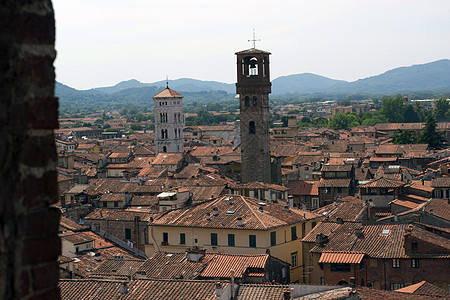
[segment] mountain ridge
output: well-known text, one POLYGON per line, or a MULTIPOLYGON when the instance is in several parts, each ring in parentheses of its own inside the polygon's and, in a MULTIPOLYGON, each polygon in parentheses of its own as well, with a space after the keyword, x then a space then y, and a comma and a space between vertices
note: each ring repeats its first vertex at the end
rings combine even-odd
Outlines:
MULTIPOLYGON (((295 94, 349 94, 362 93, 377 94, 401 92, 406 91, 410 92, 419 91, 450 91, 450 59, 442 59, 433 62, 395 68, 380 74, 356 80, 351 82, 329 78, 324 76, 308 73, 295 74, 278 77, 272 80, 272 95, 295 94)), ((125 91, 132 89, 134 94, 139 93, 139 89, 146 88, 147 92, 158 88, 163 89, 166 85, 166 81, 159 81, 151 83, 143 83, 135 79, 122 81, 113 86, 93 88, 88 90, 77 90, 58 82, 56 83, 55 94, 63 100, 76 100, 77 97, 93 99, 98 98, 112 98, 117 92, 126 97, 125 91)), ((230 94, 235 94, 235 85, 221 82, 198 80, 190 78, 182 78, 169 81, 169 87, 181 93, 194 93, 208 91, 224 91, 230 94)), ((151 99, 152 95, 145 95, 151 99)))

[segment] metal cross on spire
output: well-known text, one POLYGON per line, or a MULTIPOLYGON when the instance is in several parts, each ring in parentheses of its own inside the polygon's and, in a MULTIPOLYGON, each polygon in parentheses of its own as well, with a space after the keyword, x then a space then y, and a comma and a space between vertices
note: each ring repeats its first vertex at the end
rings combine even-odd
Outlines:
POLYGON ((256 40, 255 35, 255 29, 253 29, 253 38, 252 40, 248 40, 248 42, 253 42, 253 49, 256 49, 256 41, 260 41, 260 39, 256 40))

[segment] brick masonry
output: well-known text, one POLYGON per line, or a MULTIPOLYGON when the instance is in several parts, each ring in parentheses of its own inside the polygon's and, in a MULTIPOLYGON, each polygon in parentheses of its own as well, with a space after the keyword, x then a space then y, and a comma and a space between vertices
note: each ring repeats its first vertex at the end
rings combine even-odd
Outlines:
POLYGON ((52 130, 58 127, 57 115, 58 101, 54 96, 55 77, 53 64, 56 54, 54 47, 55 35, 55 26, 53 8, 50 0, 2 0, 0 4, 0 177, 1 183, 0 188, 0 299, 59 299, 59 291, 57 287, 58 277, 58 266, 57 259, 60 252, 60 241, 58 237, 59 211, 48 206, 57 201, 56 166, 56 152, 52 130))

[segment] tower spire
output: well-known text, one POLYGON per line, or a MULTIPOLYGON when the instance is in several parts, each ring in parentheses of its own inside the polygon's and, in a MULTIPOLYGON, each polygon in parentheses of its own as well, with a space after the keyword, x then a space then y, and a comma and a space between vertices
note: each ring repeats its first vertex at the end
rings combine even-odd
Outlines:
POLYGON ((253 42, 253 49, 256 49, 256 42, 259 41, 260 41, 260 39, 256 39, 255 36, 255 29, 253 29, 253 39, 247 41, 249 42, 253 42))
POLYGON ((168 75, 166 75, 166 88, 168 88, 168 75))

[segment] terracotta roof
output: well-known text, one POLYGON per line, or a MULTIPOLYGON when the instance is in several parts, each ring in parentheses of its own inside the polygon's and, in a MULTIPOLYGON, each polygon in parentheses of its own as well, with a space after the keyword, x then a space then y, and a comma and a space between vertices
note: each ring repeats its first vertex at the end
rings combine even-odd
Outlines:
POLYGON ((190 261, 186 259, 185 253, 178 253, 156 252, 153 257, 146 260, 139 269, 138 273, 148 278, 163 278, 168 279, 175 278, 194 279, 198 278, 200 274, 212 257, 211 255, 197 261, 190 261))
MULTIPOLYGON (((335 222, 325 221, 321 221, 302 239, 302 242, 307 242, 312 243, 316 242, 316 236, 319 234, 323 234, 327 236, 330 236, 336 229, 337 228, 341 226, 342 225, 335 222)), ((355 223, 358 224, 354 226, 357 226, 361 223, 355 223)))
POLYGON ((260 230, 268 230, 272 228, 293 224, 320 217, 319 215, 310 212, 292 208, 287 210, 278 204, 270 203, 259 204, 261 200, 235 195, 227 195, 191 207, 169 211, 160 218, 152 223, 153 226, 181 226, 196 227, 219 228, 247 229, 260 230), (243 226, 237 225, 237 218, 242 218, 243 226), (218 209, 218 216, 213 216, 213 208, 218 209), (206 219, 207 214, 211 215, 211 220, 206 219))
POLYGON ((250 190, 257 189, 269 189, 279 191, 288 191, 289 189, 290 188, 280 185, 267 183, 255 181, 256 182, 252 182, 243 184, 236 184, 232 186, 232 188, 239 189, 252 189, 250 190))
POLYGON ((440 178, 436 178, 432 179, 431 183, 431 187, 435 187, 436 188, 441 187, 450 188, 450 177, 438 177, 440 178))
POLYGON ((345 222, 339 226, 328 236, 329 242, 322 247, 316 245, 311 250, 311 252, 329 252, 346 251, 366 253, 369 257, 376 258, 401 258, 405 253, 404 246, 404 234, 408 225, 404 224, 374 225, 366 225, 362 226, 360 223, 345 222), (362 235, 359 238, 355 233, 360 227, 362 235))
POLYGON ((235 277, 240 278, 244 277, 247 270, 250 269, 264 269, 267 262, 269 258, 269 254, 252 255, 248 255, 226 254, 216 253, 218 254, 206 254, 206 256, 211 255, 213 256, 210 261, 205 268, 201 273, 201 277, 222 278, 226 278, 231 277, 230 273, 230 269, 233 269, 235 272, 235 277))
POLYGON ((159 98, 180 98, 184 97, 180 94, 174 91, 167 87, 167 88, 160 92, 151 98, 154 98, 152 99, 159 98))
POLYGON ((288 188, 290 188, 289 195, 307 195, 316 196, 319 194, 318 189, 318 181, 292 181, 288 184, 288 188))
POLYGON ((225 153, 232 152, 232 147, 208 147, 204 146, 206 147, 195 147, 195 148, 191 153, 192 156, 198 157, 209 156, 220 155, 225 153))
POLYGON ((103 220, 126 221, 134 221, 136 216, 140 217, 141 221, 149 221, 154 214, 150 214, 145 212, 141 212, 131 211, 123 209, 110 209, 96 208, 84 218, 87 220, 103 220))
POLYGON ((396 162, 398 159, 398 157, 370 157, 369 161, 372 162, 396 162))
POLYGON ((91 278, 106 278, 110 277, 115 278, 131 278, 144 262, 144 260, 140 259, 139 260, 135 259, 106 259, 90 273, 89 276, 91 278))
POLYGON ((350 187, 351 179, 329 179, 321 178, 319 182, 319 188, 336 187, 350 187))
POLYGON ((362 259, 363 259, 365 254, 363 253, 341 252, 322 252, 318 262, 321 263, 333 263, 335 264, 340 263, 357 264, 361 263, 362 259))
POLYGON ((175 165, 179 163, 183 158, 183 154, 181 153, 159 153, 154 160, 153 159, 152 165, 175 165))
POLYGON ((375 179, 365 184, 357 186, 360 188, 397 188, 406 184, 405 182, 384 178, 386 177, 380 177, 382 178, 375 179))
POLYGON ((346 299, 349 297, 352 290, 350 287, 342 287, 344 288, 331 289, 326 291, 309 294, 304 296, 298 297, 293 298, 293 299, 298 300, 319 300, 317 299, 324 300, 339 300, 346 299))
POLYGON ((438 296, 443 297, 450 298, 450 293, 440 288, 439 288, 432 284, 425 281, 421 281, 421 282, 402 288, 396 290, 396 292, 406 293, 411 294, 415 294, 433 296, 438 296))
POLYGON ((381 300, 387 300, 385 299, 394 300, 423 300, 440 299, 435 296, 423 295, 419 295, 403 293, 396 291, 377 290, 377 289, 370 288, 358 286, 356 289, 357 294, 360 299, 381 300))
POLYGON ((322 172, 331 172, 329 171, 336 172, 350 172, 353 167, 351 164, 350 164, 330 165, 326 164, 322 166, 322 172))
POLYGON ((447 220, 450 220, 450 203, 449 205, 448 199, 432 198, 425 207, 425 211, 429 213, 432 211, 434 215, 447 220))
POLYGON ((284 291, 289 293, 290 289, 289 285, 281 285, 259 284, 240 284, 238 292, 237 299, 242 300, 252 300, 256 299, 275 300, 283 300, 284 291))
POLYGON ((236 55, 241 54, 257 54, 261 53, 266 54, 272 54, 269 52, 265 51, 254 48, 250 48, 250 49, 240 51, 235 53, 236 55))
POLYGON ((61 214, 60 223, 60 227, 64 228, 65 229, 70 230, 74 232, 78 231, 82 231, 88 229, 88 227, 84 225, 81 225, 74 221, 62 215, 61 214))
MULTIPOLYGON (((147 279, 133 280, 126 282, 127 286, 127 294, 120 294, 120 287, 123 281, 111 280, 89 279, 80 280, 72 279, 59 280, 59 285, 61 292, 61 300, 96 299, 108 299, 131 300, 145 299, 160 300, 174 299, 181 300, 201 299, 208 300, 217 300, 215 293, 216 289, 216 281, 210 281, 178 280, 154 279, 147 279)), ((223 291, 229 284, 226 282, 220 282, 223 291)))
POLYGON ((333 203, 317 209, 312 212, 320 214, 326 217, 330 221, 336 221, 339 217, 344 221, 356 221, 362 218, 365 211, 365 204, 363 200, 351 196, 340 198, 333 203))

